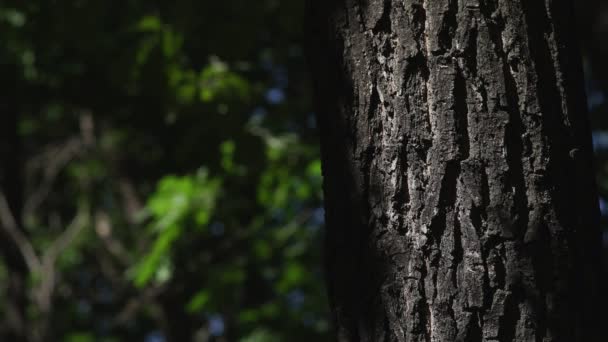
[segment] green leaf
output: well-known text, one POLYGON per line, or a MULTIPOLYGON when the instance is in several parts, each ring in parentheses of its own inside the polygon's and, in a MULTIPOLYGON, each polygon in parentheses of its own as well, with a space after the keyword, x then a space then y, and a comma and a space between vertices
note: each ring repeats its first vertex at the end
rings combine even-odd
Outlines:
MULTIPOLYGON (((172 226, 164 231, 155 242, 152 251, 144 257, 140 264, 136 265, 134 283, 139 288, 143 287, 159 272, 167 271, 167 267, 163 270, 160 266, 164 258, 166 263, 168 256, 167 254, 172 244, 179 236, 181 232, 177 226, 172 226)), ((157 279, 161 282, 169 280, 170 275, 159 273, 157 279)))
POLYGON ((277 286, 278 290, 283 293, 288 291, 292 288, 298 285, 306 276, 306 272, 304 268, 301 264, 294 262, 289 262, 283 272, 282 277, 277 286))
POLYGON ((151 216, 150 231, 154 237, 154 241, 150 250, 142 256, 133 271, 134 282, 137 287, 143 287, 153 279, 158 283, 163 283, 169 280, 172 274, 171 251, 175 243, 185 235, 186 227, 191 226, 188 222, 196 222, 196 228, 200 232, 210 221, 221 186, 221 180, 209 177, 207 170, 202 169, 194 175, 178 176, 169 175, 163 178, 158 182, 157 189, 150 197, 146 207, 151 216))
POLYGON ((95 341, 95 338, 93 334, 86 332, 74 332, 76 333, 72 333, 66 337, 65 337, 64 341, 69 342, 91 342, 95 341))
POLYGON ((234 170, 234 163, 233 159, 236 146, 233 140, 228 140, 223 142, 220 146, 222 168, 227 172, 230 172, 234 170))
POLYGON ((14 27, 18 28, 23 27, 26 22, 26 18, 25 14, 15 9, 2 9, 2 11, 0 11, 0 20, 3 20, 7 22, 14 27))
POLYGON ((187 308, 186 308, 189 313, 193 313, 200 312, 208 303, 210 299, 210 295, 208 291, 206 290, 201 290, 191 299, 187 305, 187 308))
POLYGON ((252 333, 245 337, 240 340, 240 342, 277 342, 281 341, 281 340, 278 335, 275 334, 268 330, 261 328, 253 331, 252 333))
POLYGON ((259 240, 255 241, 253 246, 254 248, 255 255, 259 258, 263 260, 269 259, 272 254, 272 248, 269 242, 265 240, 259 240))
POLYGON ((162 28, 162 24, 159 17, 151 15, 147 15, 149 16, 145 16, 138 22, 137 27, 138 30, 144 32, 151 32, 158 31, 162 28))
POLYGON ((322 174, 321 163, 320 159, 316 159, 309 163, 309 164, 307 168, 307 173, 309 177, 321 177, 322 174))
POLYGON ((211 59, 210 64, 201 70, 199 78, 200 92, 200 100, 203 102, 210 102, 220 97, 227 97, 245 100, 249 98, 250 88, 249 82, 236 73, 231 71, 226 63, 222 62, 219 58, 216 57, 211 59))

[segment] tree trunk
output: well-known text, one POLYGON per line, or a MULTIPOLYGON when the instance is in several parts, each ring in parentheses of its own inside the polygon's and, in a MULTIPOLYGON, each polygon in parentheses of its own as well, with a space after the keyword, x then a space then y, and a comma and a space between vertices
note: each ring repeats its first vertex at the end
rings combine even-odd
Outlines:
POLYGON ((317 112, 321 135, 327 232, 326 256, 328 285, 338 341, 595 341, 600 339, 601 242, 585 96, 569 1, 553 0, 319 0, 309 3, 310 56, 315 77, 317 112))
MULTIPOLYGON (((4 77, 3 86, 0 86, 4 97, 0 104, 0 114, 2 118, 0 125, 0 189, 6 197, 12 213, 16 220, 20 221, 21 213, 23 187, 22 176, 22 144, 18 134, 19 102, 19 93, 15 86, 18 84, 17 67, 11 64, 1 63, 0 72, 4 77)), ((0 228, 0 255, 7 271, 8 281, 6 293, 4 315, 5 329, 0 332, 0 339, 10 341, 25 341, 27 334, 27 306, 28 276, 29 272, 24 259, 15 242, 4 229, 0 228)), ((4 62, 1 58, 0 62, 4 62)))

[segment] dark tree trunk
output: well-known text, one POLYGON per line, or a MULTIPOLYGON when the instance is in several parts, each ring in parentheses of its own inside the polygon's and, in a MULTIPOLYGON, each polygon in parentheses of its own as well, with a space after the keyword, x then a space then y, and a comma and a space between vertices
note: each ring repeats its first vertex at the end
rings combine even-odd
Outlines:
MULTIPOLYGON (((17 84, 17 68, 13 65, 5 65, 0 58, 0 71, 4 78, 3 84, 0 88, 4 96, 0 103, 0 189, 6 197, 11 210, 16 219, 20 220, 21 212, 23 187, 22 180, 22 164, 21 141, 17 133, 19 112, 17 84)), ((1 333, 0 339, 10 341, 25 341, 27 334, 27 319, 26 312, 27 308, 28 270, 24 259, 13 239, 8 235, 4 229, 0 228, 0 254, 6 267, 8 275, 8 281, 5 301, 4 320, 7 329, 1 333)))
POLYGON ((329 293, 339 341, 597 341, 601 328, 600 297, 601 243, 585 97, 569 1, 543 0, 318 0, 309 2, 310 55, 315 79, 318 119, 321 131, 327 230, 326 262, 329 293))

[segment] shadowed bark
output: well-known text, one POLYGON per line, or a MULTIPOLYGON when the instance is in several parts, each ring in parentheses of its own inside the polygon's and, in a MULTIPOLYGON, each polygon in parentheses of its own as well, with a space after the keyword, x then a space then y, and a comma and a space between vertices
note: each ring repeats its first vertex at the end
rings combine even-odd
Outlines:
POLYGON ((309 3, 310 58, 315 79, 317 110, 321 133, 327 229, 326 259, 328 287, 339 341, 600 341, 601 319, 601 244, 586 105, 570 2, 553 0, 348 0, 314 1, 309 3))

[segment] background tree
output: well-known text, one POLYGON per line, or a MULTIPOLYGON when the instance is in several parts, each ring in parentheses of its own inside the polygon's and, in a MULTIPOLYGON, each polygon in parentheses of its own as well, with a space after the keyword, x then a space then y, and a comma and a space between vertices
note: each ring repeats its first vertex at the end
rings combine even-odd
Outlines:
MULTIPOLYGON (((4 189, 5 201, 11 205, 10 210, 20 217, 22 198, 22 158, 21 151, 22 143, 17 133, 18 115, 20 103, 18 95, 18 90, 15 84, 19 84, 16 67, 8 60, 2 60, 2 73, 7 78, 2 92, 7 97, 0 106, 0 112, 3 116, 0 135, 0 177, 0 188, 4 189)), ((7 338, 14 340, 22 340, 26 325, 25 311, 27 279, 27 266, 20 253, 19 249, 8 232, 1 230, 0 237, 2 245, 1 250, 8 277, 6 286, 7 300, 4 307, 5 317, 11 328, 7 333, 7 338)))
POLYGON ((346 1, 312 2, 313 54, 321 135, 328 231, 327 242, 328 288, 339 340, 350 341, 513 341, 601 340, 601 245, 596 194, 591 165, 592 153, 583 84, 570 3, 553 1, 346 1))

